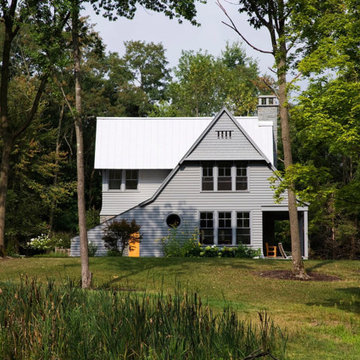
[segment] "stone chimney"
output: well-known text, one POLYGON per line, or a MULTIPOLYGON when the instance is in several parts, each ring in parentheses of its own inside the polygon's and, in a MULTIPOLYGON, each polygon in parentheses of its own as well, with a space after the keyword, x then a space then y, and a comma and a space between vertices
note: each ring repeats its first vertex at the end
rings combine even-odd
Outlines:
POLYGON ((258 104, 257 108, 258 118, 259 121, 270 121, 273 123, 274 155, 274 159, 276 159, 277 150, 278 130, 278 109, 279 105, 277 97, 273 95, 260 95, 258 104))

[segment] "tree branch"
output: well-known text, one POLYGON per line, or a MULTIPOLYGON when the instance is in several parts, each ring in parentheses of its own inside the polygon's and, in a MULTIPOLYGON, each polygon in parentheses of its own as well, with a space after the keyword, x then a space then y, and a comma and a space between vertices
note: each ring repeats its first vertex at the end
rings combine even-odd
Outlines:
POLYGON ((237 28, 235 24, 231 18, 228 14, 226 10, 219 1, 220 0, 217 0, 217 3, 216 3, 223 12, 228 19, 230 21, 231 25, 223 21, 222 22, 223 24, 227 26, 233 30, 242 38, 245 43, 255 50, 262 53, 269 54, 273 55, 273 52, 271 51, 262 50, 262 49, 256 47, 247 40, 237 28))
POLYGON ((21 135, 30 125, 34 118, 38 109, 41 97, 45 89, 47 81, 48 81, 48 74, 46 74, 42 76, 41 81, 34 100, 30 111, 24 124, 18 131, 13 134, 13 139, 15 139, 21 135))
POLYGON ((274 93, 277 98, 279 98, 279 96, 278 92, 272 85, 267 82, 265 78, 262 78, 262 80, 267 87, 274 93))
POLYGON ((65 92, 62 85, 60 83, 56 76, 54 78, 62 94, 67 106, 68 107, 72 117, 75 119, 75 114, 71 105, 69 101, 66 96, 65 92))

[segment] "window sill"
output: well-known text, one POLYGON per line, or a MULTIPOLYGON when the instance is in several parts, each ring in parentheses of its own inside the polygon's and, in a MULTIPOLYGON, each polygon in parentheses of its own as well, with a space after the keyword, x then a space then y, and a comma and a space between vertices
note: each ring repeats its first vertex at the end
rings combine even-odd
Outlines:
POLYGON ((103 193, 138 193, 142 191, 138 190, 126 190, 114 189, 110 189, 108 190, 104 190, 103 193))
POLYGON ((208 190, 210 191, 201 190, 200 193, 250 193, 250 190, 221 190, 216 191, 210 190, 212 191, 208 190))

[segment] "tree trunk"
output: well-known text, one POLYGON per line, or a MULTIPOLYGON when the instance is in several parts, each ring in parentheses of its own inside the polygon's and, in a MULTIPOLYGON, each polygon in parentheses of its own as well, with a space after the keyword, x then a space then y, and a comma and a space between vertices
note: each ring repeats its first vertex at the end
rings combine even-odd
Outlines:
POLYGON ((92 275, 89 270, 88 248, 88 244, 86 224, 85 190, 84 161, 83 151, 84 147, 83 142, 82 112, 81 103, 81 85, 80 76, 81 64, 80 66, 81 58, 79 39, 79 19, 80 5, 78 0, 74 0, 73 4, 72 21, 72 30, 74 62, 75 92, 75 106, 76 110, 75 119, 75 126, 77 149, 77 183, 78 205, 78 214, 79 228, 80 246, 81 268, 82 288, 89 288, 91 285, 92 275))
MULTIPOLYGON (((10 53, 12 41, 14 37, 12 30, 13 22, 11 17, 7 17, 5 21, 4 36, 2 51, 1 77, 0 94, 0 106, 1 128, 1 137, 3 142, 2 159, 0 169, 0 257, 5 257, 5 224, 6 200, 8 185, 8 176, 10 165, 10 155, 12 147, 12 139, 9 133, 8 102, 9 71, 10 63, 10 53)), ((16 2, 10 6, 16 8, 16 2)))
MULTIPOLYGON (((279 102, 281 125, 281 130, 283 147, 285 172, 293 163, 291 148, 288 105, 286 76, 285 65, 286 64, 285 59, 280 59, 278 63, 279 94, 279 102)), ((299 229, 298 211, 297 210, 296 195, 294 191, 294 184, 290 184, 288 191, 288 203, 290 224, 293 270, 294 275, 302 279, 309 278, 305 271, 304 264, 302 259, 299 229)), ((281 53, 286 54, 285 49, 281 53)))
POLYGON ((8 177, 10 166, 10 155, 12 147, 12 141, 5 138, 3 143, 3 147, 0 171, 0 257, 4 257, 6 255, 5 248, 5 223, 6 205, 6 201, 8 185, 8 177))

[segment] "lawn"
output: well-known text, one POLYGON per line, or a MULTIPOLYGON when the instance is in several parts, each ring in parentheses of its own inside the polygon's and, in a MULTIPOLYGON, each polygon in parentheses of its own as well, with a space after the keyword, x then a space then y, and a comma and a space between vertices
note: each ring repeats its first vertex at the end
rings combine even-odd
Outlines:
MULTIPOLYGON (((291 269, 291 262, 277 260, 253 260, 217 258, 186 259, 168 258, 91 258, 90 263, 91 270, 94 274, 94 287, 114 287, 123 291, 172 292, 179 286, 185 290, 198 292, 207 303, 216 311, 221 310, 225 305, 229 305, 238 312, 240 316, 249 319, 256 319, 258 311, 267 310, 274 322, 288 333, 289 338, 287 350, 289 359, 335 359, 360 360, 360 261, 306 261, 306 268, 311 271, 339 277, 340 281, 315 281, 305 282, 264 278, 258 275, 263 271, 291 269)), ((52 278, 60 282, 69 278, 79 279, 80 273, 80 260, 72 258, 30 258, 4 260, 0 261, 0 281, 19 281, 21 274, 41 280, 52 278)))

